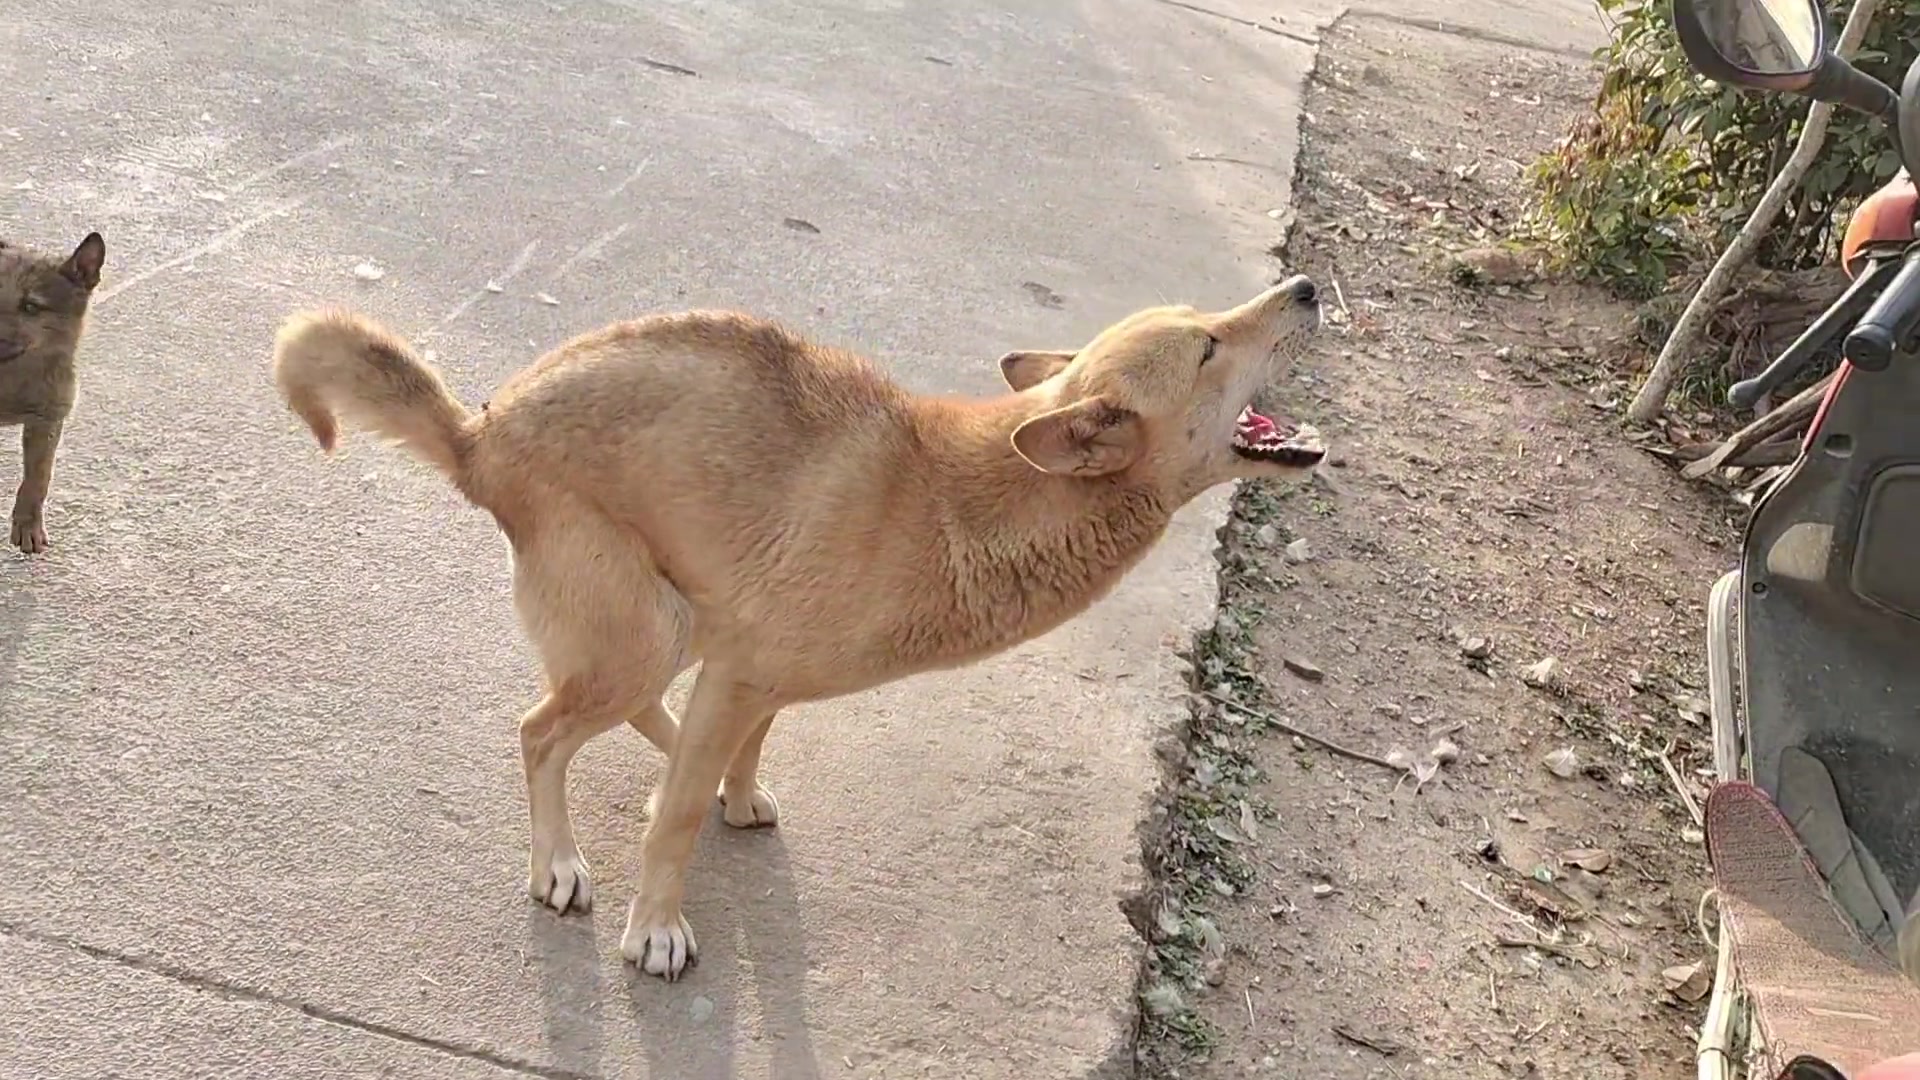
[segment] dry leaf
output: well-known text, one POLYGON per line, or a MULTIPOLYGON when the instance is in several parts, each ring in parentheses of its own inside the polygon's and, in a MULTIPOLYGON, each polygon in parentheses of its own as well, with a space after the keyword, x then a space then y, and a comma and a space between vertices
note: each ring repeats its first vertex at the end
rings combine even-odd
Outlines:
POLYGON ((1561 853, 1560 860, 1563 865, 1577 867, 1592 873, 1603 873, 1610 868, 1613 857, 1610 851, 1602 849, 1573 849, 1561 853))
POLYGON ((1661 972, 1667 992, 1683 1002, 1696 1003, 1704 999, 1712 989, 1712 977, 1702 960, 1689 964, 1670 967, 1661 972))
POLYGON ((1550 688, 1557 684, 1559 678, 1560 664, 1556 658, 1547 657, 1526 669, 1522 675, 1523 682, 1530 687, 1545 689, 1550 688))

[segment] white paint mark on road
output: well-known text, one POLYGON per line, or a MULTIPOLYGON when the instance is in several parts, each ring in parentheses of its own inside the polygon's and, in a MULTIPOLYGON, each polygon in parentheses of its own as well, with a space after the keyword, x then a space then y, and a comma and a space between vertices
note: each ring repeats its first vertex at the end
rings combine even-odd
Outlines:
POLYGON ((584 260, 599 258, 607 246, 630 228, 630 223, 624 223, 591 240, 563 262, 554 272, 548 280, 556 281, 563 277, 579 263, 584 260))
POLYGON ((276 202, 270 209, 245 220, 222 232, 206 242, 180 255, 132 276, 96 294, 90 302, 92 306, 97 306, 110 300, 122 293, 159 275, 206 255, 217 253, 233 242, 271 219, 287 215, 307 201, 306 196, 276 202))
POLYGON ((649 157, 642 160, 636 168, 624 179, 607 193, 605 197, 610 198, 618 196, 637 180, 650 166, 653 159, 649 157))
POLYGON ((435 327, 419 336, 423 339, 435 335, 462 316, 483 297, 500 290, 494 286, 502 286, 524 271, 539 246, 539 240, 526 245, 510 263, 502 275, 490 280, 487 286, 475 291, 446 314, 435 327))
POLYGON ((238 194, 258 183, 271 178, 322 156, 329 155, 354 141, 358 136, 348 135, 337 137, 276 164, 248 175, 225 189, 228 195, 238 194))

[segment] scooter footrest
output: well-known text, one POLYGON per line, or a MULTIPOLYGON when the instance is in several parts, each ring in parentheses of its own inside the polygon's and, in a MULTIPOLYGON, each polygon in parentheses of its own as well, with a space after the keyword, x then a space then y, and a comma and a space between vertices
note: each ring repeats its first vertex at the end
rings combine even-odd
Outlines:
POLYGON ((1752 1005, 1753 1017, 1765 1044, 1766 1060, 1753 1062, 1752 1075, 1773 1076, 1798 1054, 1815 1054, 1852 1075, 1877 1062, 1920 1049, 1920 990, 1860 937, 1852 923, 1836 904, 1792 828, 1763 791, 1747 783, 1726 783, 1714 789, 1705 806, 1707 840, 1722 916, 1722 933, 1731 935, 1735 973, 1752 1005))

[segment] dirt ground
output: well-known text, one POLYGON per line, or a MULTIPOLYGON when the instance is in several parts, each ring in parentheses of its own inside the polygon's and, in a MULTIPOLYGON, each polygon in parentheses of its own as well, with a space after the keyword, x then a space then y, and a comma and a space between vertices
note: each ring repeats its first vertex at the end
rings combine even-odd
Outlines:
POLYGON ((1153 914, 1141 1060, 1145 1076, 1662 1078, 1692 1076, 1699 982, 1673 989, 1671 970, 1707 956, 1695 915, 1705 884, 1705 854, 1677 785, 1700 797, 1709 741, 1704 719, 1704 601, 1715 576, 1733 561, 1734 510, 1724 498, 1690 487, 1636 448, 1616 417, 1627 387, 1610 365, 1627 309, 1576 285, 1465 280, 1448 265, 1448 250, 1496 244, 1512 232, 1526 200, 1523 169, 1591 98, 1595 73, 1565 59, 1359 18, 1328 33, 1309 96, 1293 229, 1276 255, 1334 290, 1332 343, 1301 368, 1283 411, 1314 420, 1336 448, 1322 479, 1296 490, 1243 489, 1222 541, 1224 611, 1199 648, 1194 736, 1174 767, 1161 905, 1153 914), (1316 736, 1383 761, 1359 761, 1292 732, 1316 736))

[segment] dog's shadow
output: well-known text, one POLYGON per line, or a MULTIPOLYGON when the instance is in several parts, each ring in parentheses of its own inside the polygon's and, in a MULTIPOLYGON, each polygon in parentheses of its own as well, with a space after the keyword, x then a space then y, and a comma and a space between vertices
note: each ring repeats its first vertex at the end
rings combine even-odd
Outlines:
POLYGON ((740 833, 722 826, 716 811, 703 829, 694 864, 700 869, 686 909, 700 947, 700 962, 672 986, 619 961, 618 952, 632 881, 596 882, 596 906, 591 918, 561 917, 529 904, 527 961, 537 980, 542 1006, 545 1049, 553 1067, 567 1075, 596 1078, 628 1075, 633 1037, 637 1033, 650 1077, 726 1080, 752 1064, 741 1060, 743 1042, 753 1047, 752 1058, 767 1057, 771 1080, 820 1080, 821 1074, 808 1026, 806 980, 809 965, 793 869, 779 830, 740 833), (750 1029, 742 1023, 743 997, 751 993, 758 1022, 750 1029))

